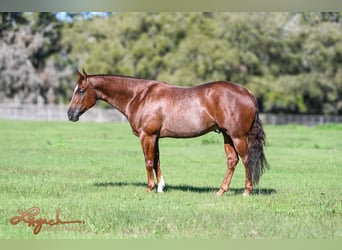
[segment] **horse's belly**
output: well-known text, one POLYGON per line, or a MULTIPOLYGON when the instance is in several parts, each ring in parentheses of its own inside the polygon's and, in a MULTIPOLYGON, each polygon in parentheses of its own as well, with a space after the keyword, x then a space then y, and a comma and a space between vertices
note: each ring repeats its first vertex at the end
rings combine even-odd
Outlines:
POLYGON ((212 130, 215 125, 213 121, 208 117, 201 115, 181 113, 176 115, 170 114, 168 117, 164 118, 160 133, 160 137, 175 137, 179 138, 194 137, 201 135, 212 130))

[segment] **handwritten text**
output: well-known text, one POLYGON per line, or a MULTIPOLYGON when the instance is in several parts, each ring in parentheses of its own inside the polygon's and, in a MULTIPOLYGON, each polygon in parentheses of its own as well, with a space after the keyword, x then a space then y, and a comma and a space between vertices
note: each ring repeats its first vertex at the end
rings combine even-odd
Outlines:
POLYGON ((78 220, 68 221, 62 221, 60 218, 60 209, 56 209, 56 217, 57 218, 48 220, 44 218, 36 218, 36 216, 40 215, 40 209, 36 207, 33 207, 24 212, 18 209, 19 216, 14 216, 10 218, 10 224, 15 225, 21 222, 27 223, 26 224, 30 227, 34 227, 33 232, 36 236, 41 230, 43 225, 56 226, 62 224, 66 224, 79 223, 84 225, 85 221, 78 220))

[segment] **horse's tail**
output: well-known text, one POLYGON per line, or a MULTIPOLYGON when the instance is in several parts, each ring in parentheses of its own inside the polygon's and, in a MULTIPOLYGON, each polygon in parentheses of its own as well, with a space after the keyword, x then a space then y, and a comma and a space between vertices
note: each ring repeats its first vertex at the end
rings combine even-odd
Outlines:
POLYGON ((250 178, 251 176, 253 186, 257 185, 261 176, 267 167, 268 169, 268 164, 264 153, 264 149, 266 137, 265 133, 263 129, 262 123, 259 117, 258 111, 255 115, 253 124, 248 134, 248 167, 250 178))

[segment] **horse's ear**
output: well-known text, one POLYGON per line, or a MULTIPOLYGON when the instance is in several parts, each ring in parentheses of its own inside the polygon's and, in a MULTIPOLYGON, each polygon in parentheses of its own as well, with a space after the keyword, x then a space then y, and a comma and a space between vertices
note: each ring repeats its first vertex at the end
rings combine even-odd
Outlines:
POLYGON ((87 77, 78 71, 80 70, 77 70, 78 78, 79 76, 77 83, 80 88, 83 82, 86 78, 87 77))
POLYGON ((85 78, 88 76, 84 68, 83 67, 82 71, 85 78))
POLYGON ((78 71, 80 70, 77 70, 77 75, 78 73, 79 78, 81 78, 81 79, 85 77, 78 71))

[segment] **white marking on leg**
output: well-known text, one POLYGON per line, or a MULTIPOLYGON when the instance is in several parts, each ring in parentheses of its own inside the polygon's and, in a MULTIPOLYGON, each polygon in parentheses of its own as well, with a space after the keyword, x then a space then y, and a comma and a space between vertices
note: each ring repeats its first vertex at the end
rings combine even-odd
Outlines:
POLYGON ((164 192, 163 191, 164 186, 165 188, 165 183, 163 177, 164 176, 161 176, 160 181, 158 184, 157 192, 160 193, 164 192))

